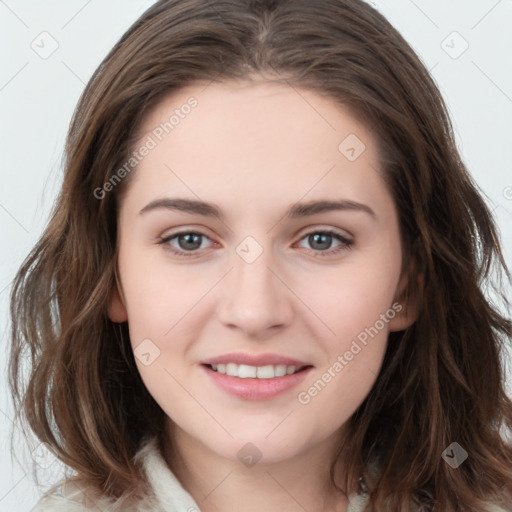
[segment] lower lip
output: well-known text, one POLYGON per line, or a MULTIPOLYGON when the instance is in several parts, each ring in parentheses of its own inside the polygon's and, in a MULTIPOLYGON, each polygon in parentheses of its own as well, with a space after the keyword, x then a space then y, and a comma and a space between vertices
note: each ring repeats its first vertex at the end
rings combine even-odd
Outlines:
POLYGON ((230 395, 246 400, 263 400, 272 398, 291 389, 303 381, 313 367, 309 367, 297 373, 280 377, 276 377, 268 379, 246 378, 241 378, 219 373, 205 365, 201 365, 213 382, 230 395))

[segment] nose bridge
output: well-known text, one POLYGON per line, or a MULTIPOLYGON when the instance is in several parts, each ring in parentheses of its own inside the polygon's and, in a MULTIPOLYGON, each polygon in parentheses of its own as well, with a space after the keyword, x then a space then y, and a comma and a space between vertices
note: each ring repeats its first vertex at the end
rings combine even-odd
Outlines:
POLYGON ((276 265, 269 250, 266 250, 253 261, 248 261, 238 255, 234 260, 235 269, 234 267, 235 286, 239 292, 244 293, 249 290, 249 296, 253 296, 257 298, 270 292, 271 289, 275 287, 275 277, 269 269, 276 265))
POLYGON ((290 321, 292 309, 289 295, 285 286, 274 274, 275 261, 271 249, 265 248, 252 237, 248 237, 237 246, 232 262, 233 271, 229 273, 223 287, 223 291, 219 313, 219 317, 223 323, 236 326, 245 331, 255 333, 273 327, 286 324, 290 321))

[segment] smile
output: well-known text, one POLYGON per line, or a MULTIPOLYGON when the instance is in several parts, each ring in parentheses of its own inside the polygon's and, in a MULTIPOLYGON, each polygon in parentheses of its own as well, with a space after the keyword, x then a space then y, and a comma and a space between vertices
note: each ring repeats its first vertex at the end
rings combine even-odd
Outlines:
POLYGON ((244 400, 263 400, 272 398, 293 388, 303 381, 312 369, 311 365, 302 367, 297 370, 295 366, 277 365, 270 365, 259 367, 228 363, 215 365, 202 364, 201 367, 212 381, 221 389, 231 395, 244 400))
POLYGON ((268 379, 278 377, 282 377, 293 374, 306 367, 297 368, 295 365, 276 365, 254 366, 242 364, 239 365, 235 363, 228 363, 226 364, 214 364, 210 365, 211 369, 219 373, 241 378, 249 378, 268 379))

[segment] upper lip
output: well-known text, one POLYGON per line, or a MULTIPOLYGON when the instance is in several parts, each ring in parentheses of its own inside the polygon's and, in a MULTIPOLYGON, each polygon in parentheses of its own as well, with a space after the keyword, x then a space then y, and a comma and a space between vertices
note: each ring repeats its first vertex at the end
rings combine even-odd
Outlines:
POLYGON ((233 363, 240 365, 243 364, 251 366, 281 365, 301 367, 306 366, 311 366, 309 363, 277 354, 267 353, 255 355, 237 352, 239 353, 230 353, 215 357, 200 362, 203 364, 211 365, 233 363))

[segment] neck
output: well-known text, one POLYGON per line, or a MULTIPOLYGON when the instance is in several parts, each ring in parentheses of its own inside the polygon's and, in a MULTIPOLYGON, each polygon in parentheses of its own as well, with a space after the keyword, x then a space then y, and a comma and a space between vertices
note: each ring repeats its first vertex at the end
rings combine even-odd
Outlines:
POLYGON ((332 486, 329 473, 332 458, 340 442, 339 432, 306 451, 297 454, 290 459, 273 462, 258 462, 254 465, 247 467, 238 460, 222 457, 169 421, 164 449, 164 456, 170 468, 184 487, 196 501, 202 512, 259 512, 263 509, 268 511, 291 512, 345 512, 348 504, 347 496, 332 486))

